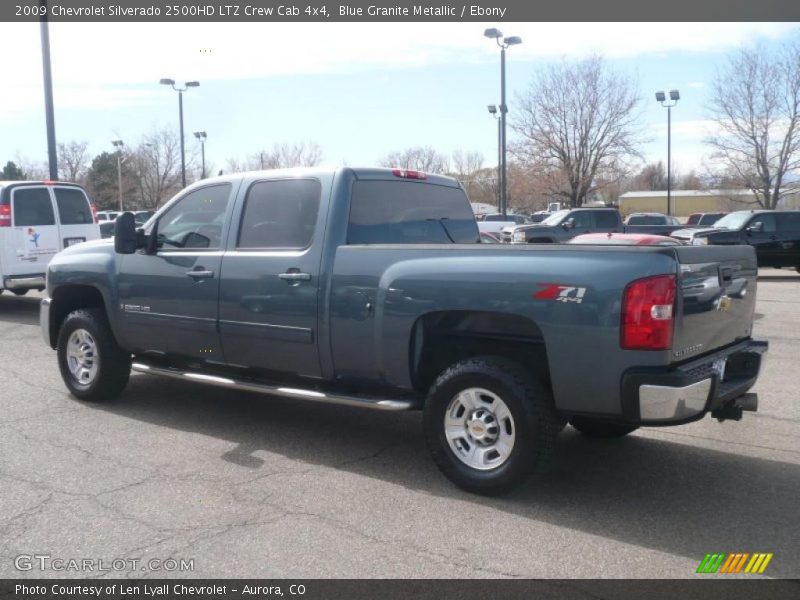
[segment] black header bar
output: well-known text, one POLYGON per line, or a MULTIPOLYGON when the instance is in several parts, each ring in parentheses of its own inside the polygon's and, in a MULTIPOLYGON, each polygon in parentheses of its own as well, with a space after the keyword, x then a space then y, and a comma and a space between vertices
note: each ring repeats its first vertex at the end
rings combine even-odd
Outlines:
POLYGON ((800 21, 800 0, 671 0, 663 2, 643 0, 480 0, 450 2, 395 0, 244 0, 1 0, 0 5, 0 21, 36 21, 45 16, 51 22, 332 22, 340 21, 355 22, 588 22, 695 21, 718 22, 753 21, 767 22, 800 21))

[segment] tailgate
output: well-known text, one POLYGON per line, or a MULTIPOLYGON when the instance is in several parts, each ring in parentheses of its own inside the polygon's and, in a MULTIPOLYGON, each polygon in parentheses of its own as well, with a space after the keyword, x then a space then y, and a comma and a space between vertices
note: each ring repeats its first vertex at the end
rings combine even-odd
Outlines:
POLYGON ((755 249, 745 245, 700 247, 696 246, 675 247, 679 262, 679 302, 673 340, 673 361, 678 362, 695 357, 751 336, 758 274, 755 249))

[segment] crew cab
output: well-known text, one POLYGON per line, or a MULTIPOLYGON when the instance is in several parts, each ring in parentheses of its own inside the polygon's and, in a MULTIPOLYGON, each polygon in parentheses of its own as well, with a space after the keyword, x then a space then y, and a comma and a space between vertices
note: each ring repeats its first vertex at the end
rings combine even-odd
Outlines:
POLYGON ((100 233, 96 220, 95 209, 84 189, 80 185, 64 182, 42 181, 0 181, 0 292, 8 290, 17 295, 23 295, 32 289, 42 290, 45 286, 45 275, 48 263, 59 251, 71 245, 100 238, 100 233))
POLYGON ((800 210, 786 211, 760 210, 758 211, 739 211, 731 213, 715 222, 712 228, 685 229, 674 232, 673 237, 691 245, 722 245, 745 244, 751 246, 755 249, 759 266, 770 267, 794 267, 800 272, 800 210))
POLYGON ((422 410, 425 436, 434 460, 445 475, 464 489, 483 494, 505 493, 551 461, 558 433, 568 423, 587 436, 619 437, 646 426, 679 425, 710 414, 720 420, 741 418, 742 411, 757 409, 757 396, 748 392, 756 380, 767 344, 751 338, 757 279, 755 253, 747 247, 528 245, 482 244, 466 194, 455 179, 399 169, 340 168, 263 171, 205 179, 183 190, 138 230, 130 212, 117 218, 115 237, 66 249, 50 263, 40 325, 46 343, 55 350, 62 378, 72 395, 84 401, 109 401, 125 389, 132 371, 232 390, 389 411, 422 410))
POLYGON ((677 222, 670 224, 624 225, 619 211, 614 208, 578 208, 561 210, 554 213, 540 223, 507 228, 502 231, 502 241, 506 243, 556 243, 565 242, 577 235, 588 233, 628 233, 668 235, 684 226, 677 222))

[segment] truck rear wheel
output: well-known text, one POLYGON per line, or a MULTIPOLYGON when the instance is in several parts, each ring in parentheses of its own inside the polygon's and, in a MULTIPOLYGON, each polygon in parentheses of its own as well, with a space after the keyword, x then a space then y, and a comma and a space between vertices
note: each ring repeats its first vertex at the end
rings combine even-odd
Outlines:
POLYGON ((442 472, 456 485, 468 491, 486 495, 498 495, 509 491, 529 478, 534 472, 544 470, 551 461, 561 422, 553 407, 551 392, 515 363, 502 358, 481 357, 463 360, 453 365, 441 374, 431 388, 426 402, 424 419, 426 440, 434 461, 442 472))
POLYGON ((117 396, 126 387, 130 374, 131 356, 119 347, 114 337, 104 311, 100 309, 92 308, 73 311, 65 319, 59 331, 57 347, 58 362, 62 378, 70 392, 79 399, 94 402, 101 402, 110 400, 117 396))
POLYGON ((574 416, 568 421, 571 425, 585 436, 595 438, 615 438, 624 436, 634 431, 639 428, 639 426, 613 423, 579 416, 574 416))

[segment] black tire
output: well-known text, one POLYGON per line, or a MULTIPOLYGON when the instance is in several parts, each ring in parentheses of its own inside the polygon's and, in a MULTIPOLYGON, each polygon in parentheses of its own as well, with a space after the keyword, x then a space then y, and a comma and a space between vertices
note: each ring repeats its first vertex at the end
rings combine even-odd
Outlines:
POLYGON ((11 289, 11 291, 14 295, 19 296, 23 296, 27 294, 29 290, 27 289, 11 289))
POLYGON ((113 334, 104 311, 96 308, 75 310, 66 317, 59 330, 57 346, 58 363, 62 378, 72 395, 81 400, 93 402, 101 402, 110 401, 121 393, 126 386, 130 375, 131 355, 119 347, 113 334), (89 382, 81 382, 73 375, 68 364, 67 349, 70 338, 75 331, 80 329, 86 331, 93 340, 95 350, 92 354, 93 359, 97 364, 96 372, 89 382))
POLYGON ((553 458, 556 438, 563 422, 555 411, 550 390, 514 362, 498 357, 479 357, 460 361, 447 369, 439 376, 429 391, 425 406, 424 425, 427 444, 437 466, 455 485, 467 491, 484 495, 498 495, 506 493, 521 484, 536 472, 547 470, 553 458), (482 388, 495 394, 505 403, 512 417, 515 438, 511 450, 503 463, 489 470, 479 470, 464 463, 455 453, 446 439, 444 420, 451 402, 462 391, 474 387, 482 388))
POLYGON ((622 437, 638 429, 639 426, 614 423, 578 416, 574 416, 568 421, 572 426, 584 435, 593 438, 615 438, 622 437))

